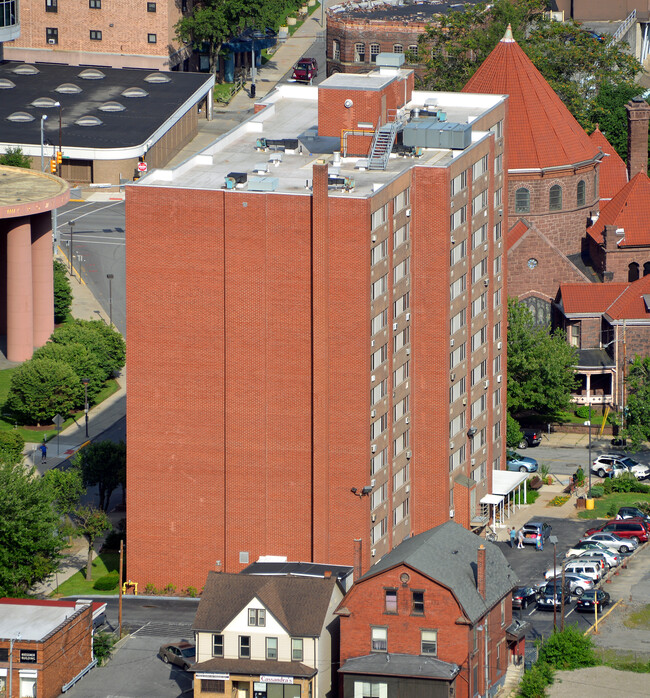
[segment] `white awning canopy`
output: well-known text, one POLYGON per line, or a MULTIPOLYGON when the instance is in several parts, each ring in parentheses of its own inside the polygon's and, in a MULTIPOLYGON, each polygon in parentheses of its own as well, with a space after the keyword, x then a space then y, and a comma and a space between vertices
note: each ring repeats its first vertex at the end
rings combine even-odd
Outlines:
POLYGON ((492 488, 493 494, 502 495, 506 495, 513 491, 523 482, 529 477, 529 473, 524 473, 508 471, 494 470, 492 474, 493 485, 492 488))
POLYGON ((481 498, 480 503, 483 504, 497 504, 501 503, 503 499, 503 495, 488 494, 481 498))

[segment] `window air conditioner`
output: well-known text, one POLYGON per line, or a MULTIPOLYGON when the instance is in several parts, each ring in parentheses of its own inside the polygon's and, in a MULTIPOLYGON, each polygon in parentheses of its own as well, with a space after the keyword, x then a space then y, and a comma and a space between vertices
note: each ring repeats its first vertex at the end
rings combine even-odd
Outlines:
POLYGON ((371 452, 374 453, 376 452, 377 448, 376 444, 372 444, 371 447, 371 452))
POLYGON ((407 357, 411 353, 410 348, 407 347, 406 349, 406 353, 407 357))
POLYGON ((489 247, 488 243, 485 243, 484 246, 484 251, 488 251, 489 247))
POLYGON ((371 418, 374 418, 376 415, 376 410, 372 409, 374 410, 371 410, 370 414, 371 418))
POLYGON ((450 377, 451 381, 455 381, 456 377, 456 373, 454 372, 452 372, 450 377))
POLYGON ((470 463, 472 466, 475 465, 475 460, 473 457, 470 462, 470 463))
POLYGON ((371 347, 374 347, 375 345, 375 340, 373 340, 375 339, 371 340, 371 347))
POLYGON ((454 518, 455 511, 454 509, 450 509, 449 512, 449 516, 450 518, 454 518))
POLYGON ((452 235, 450 238, 450 242, 452 245, 455 244, 455 237, 452 235))
POLYGON ((497 344, 497 349, 500 350, 502 349, 502 343, 500 340, 497 344))
POLYGON ((374 557, 375 557, 376 553, 376 549, 374 548, 372 548, 371 551, 371 556, 374 557))
POLYGON ((450 341, 450 346, 453 347, 455 342, 453 338, 450 341))
POLYGON ((407 424, 411 423, 410 422, 409 417, 406 417, 405 422, 407 424))
POLYGON ((376 378, 374 374, 372 375, 371 376, 371 382, 374 382, 376 378))
POLYGON ((406 458, 409 459, 411 458, 411 451, 409 450, 407 451, 406 452, 406 458))
POLYGON ((376 520, 376 515, 372 514, 374 515, 371 515, 371 521, 373 524, 376 520))
POLYGON ((406 211, 406 217, 410 217, 411 215, 411 208, 408 208, 406 211))
POLYGON ((467 404, 467 398, 465 398, 467 397, 463 398, 462 402, 463 406, 466 406, 467 404))
POLYGON ((393 329, 395 332, 398 328, 398 323, 396 322, 394 323, 393 324, 393 329))
POLYGON ((407 322, 410 321, 411 316, 410 313, 407 313, 406 316, 406 320, 407 322))
POLYGON ((487 389, 489 386, 489 380, 486 380, 484 383, 484 389, 487 389))
POLYGON ((500 383, 501 381, 501 377, 502 379, 501 375, 498 375, 497 378, 497 383, 500 383))
POLYGON ((485 279, 483 283, 485 287, 488 287, 489 283, 489 279, 485 279))
POLYGON ((372 242, 376 242, 377 238, 378 237, 374 234, 371 235, 371 240, 372 242))
POLYGON ((408 493, 410 492, 410 485, 407 484, 405 488, 405 492, 408 493))

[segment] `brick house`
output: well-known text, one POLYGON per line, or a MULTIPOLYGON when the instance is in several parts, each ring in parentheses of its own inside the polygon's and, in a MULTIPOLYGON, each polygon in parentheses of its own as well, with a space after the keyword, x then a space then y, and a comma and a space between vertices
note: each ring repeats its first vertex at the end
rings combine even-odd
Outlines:
POLYGON ((523 655, 525 626, 512 623, 511 593, 518 579, 497 546, 487 543, 454 522, 448 522, 403 542, 382 558, 356 582, 336 611, 341 619, 340 682, 342 698, 391 698, 402 695, 464 698, 495 689, 503 680, 511 657, 523 655))
POLYGON ((325 698, 332 695, 333 668, 338 658, 338 618, 333 614, 343 597, 343 591, 335 576, 313 577, 250 575, 209 572, 194 621, 197 663, 191 668, 194 673, 194 696, 239 695, 260 698, 325 698))
POLYGON ((36 698, 56 698, 96 665, 92 650, 93 615, 102 613, 105 604, 83 600, 71 601, 1 598, 0 602, 0 695, 10 698, 29 696, 36 698))
POLYGON ((556 315, 555 323, 567 332, 567 341, 578 349, 578 363, 575 371, 582 384, 572 398, 579 404, 606 405, 621 408, 625 403, 625 372, 628 360, 636 355, 647 356, 650 352, 650 274, 632 282, 614 282, 602 284, 561 284, 555 304, 556 315))

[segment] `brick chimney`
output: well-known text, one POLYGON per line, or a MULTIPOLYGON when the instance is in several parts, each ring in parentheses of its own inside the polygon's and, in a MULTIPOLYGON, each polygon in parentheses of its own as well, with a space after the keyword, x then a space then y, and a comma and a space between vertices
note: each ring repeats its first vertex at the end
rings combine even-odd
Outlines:
POLYGON ((650 105, 640 97, 636 97, 625 105, 628 115, 628 154, 627 159, 628 177, 630 181, 634 176, 640 172, 647 173, 648 159, 648 126, 650 119, 650 105))
POLYGON ((362 539, 354 539, 354 568, 353 572, 354 578, 354 582, 358 581, 362 575, 362 539))
POLYGON ((603 245, 606 250, 611 250, 616 249, 616 226, 612 225, 605 225, 603 231, 603 245))
POLYGON ((482 543, 477 551, 477 588, 479 592, 484 599, 486 598, 486 551, 485 547, 482 543))

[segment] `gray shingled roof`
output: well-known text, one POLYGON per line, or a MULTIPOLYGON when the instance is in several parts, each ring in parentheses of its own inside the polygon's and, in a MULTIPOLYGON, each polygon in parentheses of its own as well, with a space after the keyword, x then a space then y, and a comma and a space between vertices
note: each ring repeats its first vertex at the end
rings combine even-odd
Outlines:
POLYGON ((336 578, 317 578, 281 576, 247 575, 213 572, 209 572, 192 628, 201 631, 221 632, 244 607, 256 596, 291 636, 302 637, 319 637, 321 632, 332 594, 337 583, 336 578))
POLYGON ((418 678, 452 680, 460 671, 460 666, 431 657, 403 654, 375 653, 370 655, 348 659, 340 669, 338 673, 343 673, 394 676, 405 676, 418 678))
POLYGON ((473 623, 477 621, 505 595, 517 586, 517 576, 507 562, 503 554, 496 545, 487 542, 458 524, 449 521, 428 531, 407 539, 383 557, 360 578, 359 583, 388 569, 404 563, 452 590, 469 620, 473 623), (478 593, 476 580, 477 562, 477 551, 480 545, 486 545, 486 600, 478 593))

